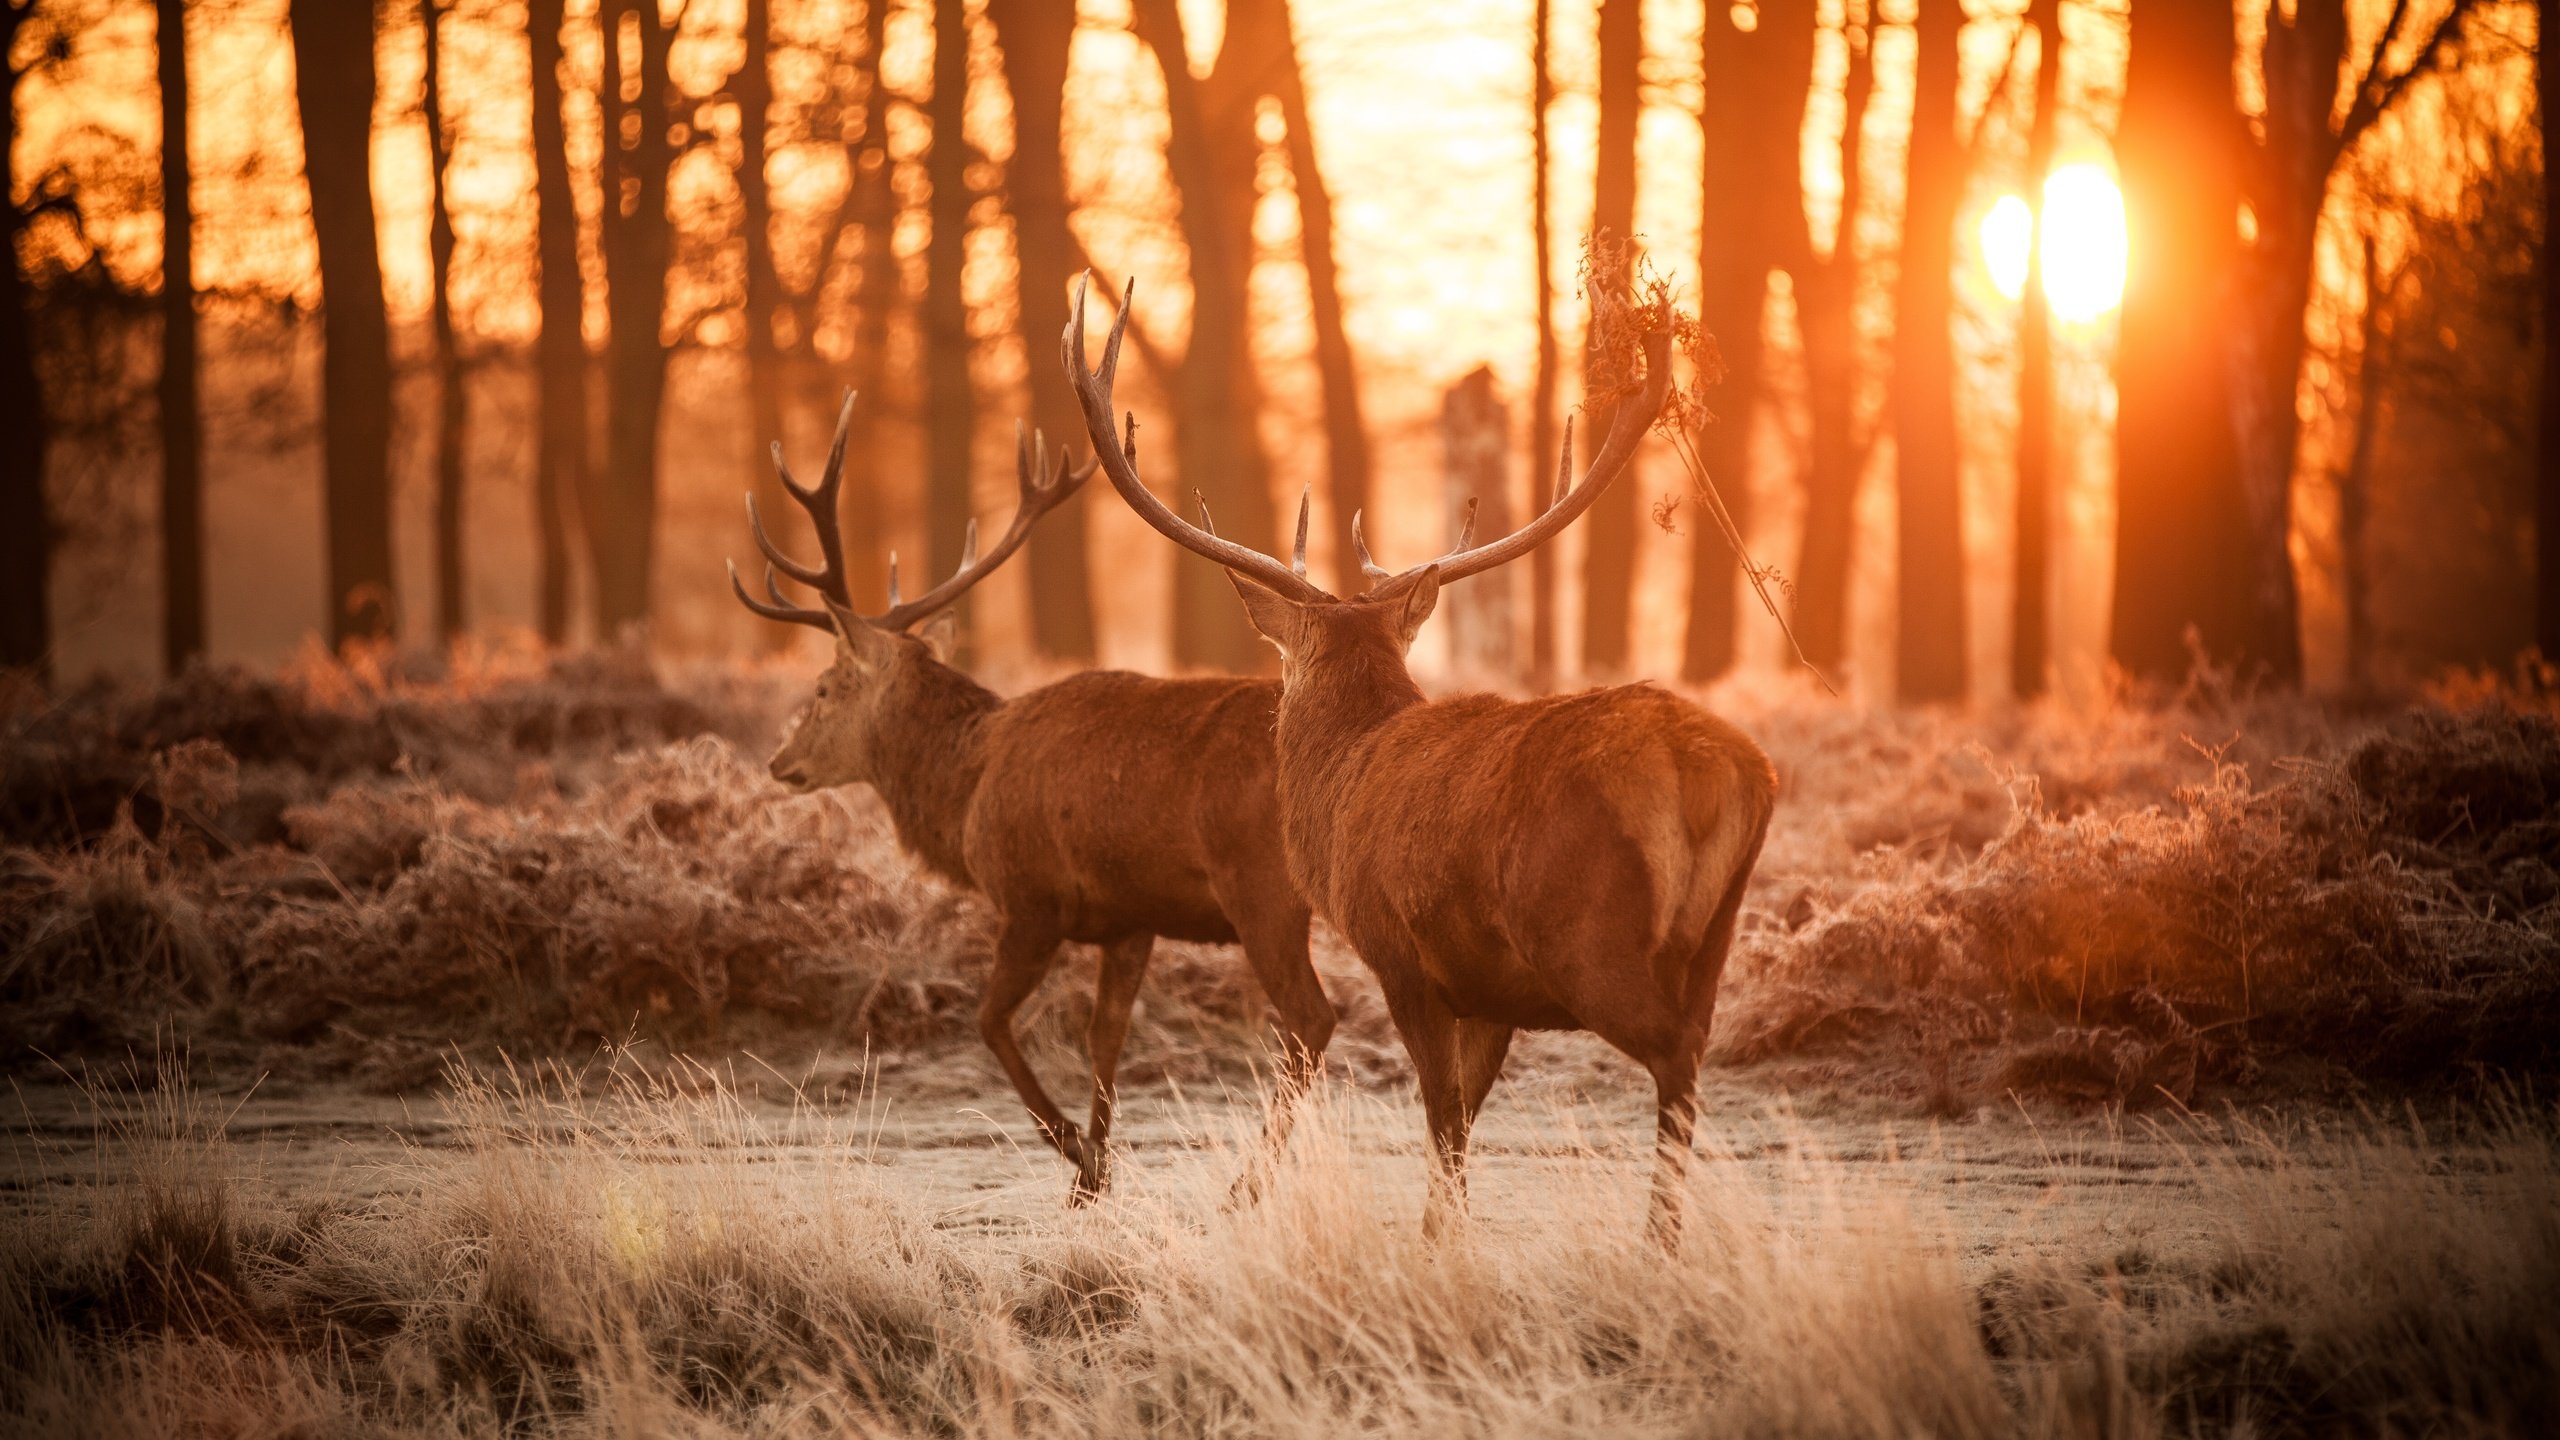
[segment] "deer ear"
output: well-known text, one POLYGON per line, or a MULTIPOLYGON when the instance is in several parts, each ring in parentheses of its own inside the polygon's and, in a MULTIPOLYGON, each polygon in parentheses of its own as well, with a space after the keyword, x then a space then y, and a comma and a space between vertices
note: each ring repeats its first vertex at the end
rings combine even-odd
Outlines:
POLYGON ((1297 645, 1302 618, 1301 607, 1260 583, 1230 569, 1227 574, 1243 602, 1251 623, 1264 638, 1286 655, 1297 645))
POLYGON ((954 611, 944 610, 933 615, 913 634, 924 643, 935 660, 948 665, 958 652, 960 637, 958 616, 954 611))
POLYGON ((1408 648, 1435 609, 1441 581, 1438 566, 1434 563, 1414 572, 1403 584, 1401 597, 1402 606, 1397 622, 1401 643, 1408 648))

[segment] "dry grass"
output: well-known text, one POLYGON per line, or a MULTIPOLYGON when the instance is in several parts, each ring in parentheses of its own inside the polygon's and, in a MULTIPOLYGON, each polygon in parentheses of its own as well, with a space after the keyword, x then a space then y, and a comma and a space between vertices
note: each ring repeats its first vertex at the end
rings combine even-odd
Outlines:
POLYGON ((469 1140, 461 1156, 419 1157, 419 1190, 271 1213, 256 1178, 223 1169, 217 1117, 174 1077, 97 1101, 124 1128, 81 1203, 0 1248, 0 1431, 46 1436, 195 1434, 1232 1435, 1446 1434, 2137 1435, 2165 1433, 2533 1435, 2560 1419, 2560 1159, 2544 1113, 2509 1106, 2432 1135, 2407 1122, 2284 1132, 2190 1122, 2186 1160, 2216 1228, 2176 1251, 2133 1247, 2008 1269, 1969 1265, 1934 1188, 1829 1160, 1803 1144, 1774 1186, 1705 1164, 1687 1248, 1669 1264, 1638 1240, 1633 1214, 1419 1241, 1403 1196, 1381 1200, 1341 1138, 1362 1098, 1335 1090, 1315 1104, 1264 1205, 1222 1212, 1208 1177, 1001 1240, 938 1228, 873 1163, 859 1118, 753 1109, 700 1071, 658 1078, 457 1071, 451 1086, 469 1140), (814 1180, 785 1186, 763 1161, 785 1140, 824 1157, 814 1180))

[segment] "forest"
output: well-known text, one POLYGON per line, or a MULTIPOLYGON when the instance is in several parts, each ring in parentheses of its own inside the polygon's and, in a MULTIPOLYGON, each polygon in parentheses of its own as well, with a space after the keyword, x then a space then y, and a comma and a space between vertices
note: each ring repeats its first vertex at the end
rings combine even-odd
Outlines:
POLYGON ((0 1435, 2540 1434, 2560 1408, 2560 442, 2539 0, 0 0, 0 1077, 0 1435))

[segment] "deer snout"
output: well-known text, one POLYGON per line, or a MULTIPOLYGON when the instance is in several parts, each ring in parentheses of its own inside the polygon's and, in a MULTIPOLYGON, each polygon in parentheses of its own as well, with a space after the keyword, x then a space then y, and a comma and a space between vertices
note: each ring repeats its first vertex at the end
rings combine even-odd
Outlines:
POLYGON ((810 788, 808 777, 796 761, 777 754, 769 763, 768 772, 774 780, 795 791, 804 791, 810 788))

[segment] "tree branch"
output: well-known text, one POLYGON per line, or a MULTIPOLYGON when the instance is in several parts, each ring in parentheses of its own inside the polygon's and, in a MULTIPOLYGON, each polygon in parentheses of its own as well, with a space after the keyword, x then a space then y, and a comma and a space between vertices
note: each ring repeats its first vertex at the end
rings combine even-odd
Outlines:
POLYGON ((2410 10, 2409 0, 2396 0, 2393 13, 2374 46, 2364 75, 2359 79, 2356 97, 2334 140, 2333 153, 2344 153, 2399 100, 2413 82, 2439 69, 2459 39, 2464 21, 2477 9, 2477 0, 2454 0, 2405 70, 2389 75, 2384 70, 2388 51, 2401 34, 2410 10))

